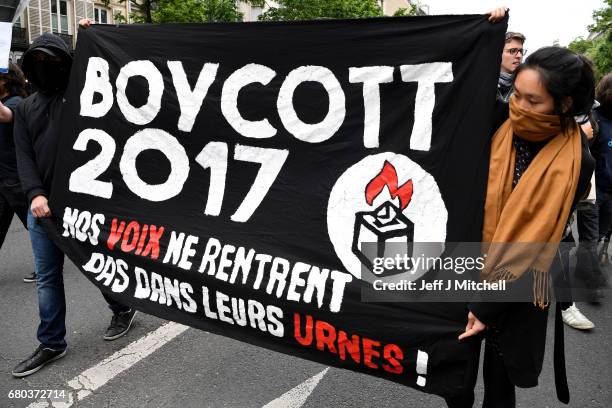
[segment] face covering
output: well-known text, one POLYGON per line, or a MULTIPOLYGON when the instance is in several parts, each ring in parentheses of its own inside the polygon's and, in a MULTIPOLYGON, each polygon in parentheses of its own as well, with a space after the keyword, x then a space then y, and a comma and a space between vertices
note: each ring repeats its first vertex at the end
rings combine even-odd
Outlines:
POLYGON ((63 90, 67 87, 68 81, 69 71, 65 63, 53 61, 45 61, 36 63, 35 63, 31 70, 32 74, 32 81, 43 94, 50 94, 63 90))
POLYGON ((542 142, 550 139, 561 132, 561 123, 558 115, 546 115, 521 108, 514 97, 510 97, 510 119, 514 133, 522 139, 534 142, 542 142))

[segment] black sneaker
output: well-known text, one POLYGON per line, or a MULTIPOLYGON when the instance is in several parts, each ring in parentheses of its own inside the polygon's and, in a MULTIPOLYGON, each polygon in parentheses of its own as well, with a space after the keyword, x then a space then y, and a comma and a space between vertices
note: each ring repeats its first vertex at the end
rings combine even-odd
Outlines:
POLYGON ((36 282, 37 278, 37 277, 35 272, 30 273, 32 274, 27 275, 23 278, 23 282, 28 283, 36 282))
POLYGON ((18 364, 12 371, 12 376, 20 378, 33 374, 49 363, 59 359, 66 354, 66 349, 60 350, 54 350, 40 345, 33 354, 23 361, 18 364))
POLYGON ((133 321, 136 311, 137 310, 131 309, 125 312, 114 314, 111 320, 111 322, 104 335, 102 339, 109 341, 117 339, 126 334, 129 330, 133 321))

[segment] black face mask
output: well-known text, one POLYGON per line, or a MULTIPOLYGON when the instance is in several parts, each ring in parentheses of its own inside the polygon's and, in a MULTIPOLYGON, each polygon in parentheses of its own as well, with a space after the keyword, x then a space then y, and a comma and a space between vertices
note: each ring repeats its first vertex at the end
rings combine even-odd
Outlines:
POLYGON ((65 90, 68 83, 69 69, 64 62, 46 61, 35 63, 31 69, 32 81, 40 91, 45 94, 51 94, 56 92, 65 90))

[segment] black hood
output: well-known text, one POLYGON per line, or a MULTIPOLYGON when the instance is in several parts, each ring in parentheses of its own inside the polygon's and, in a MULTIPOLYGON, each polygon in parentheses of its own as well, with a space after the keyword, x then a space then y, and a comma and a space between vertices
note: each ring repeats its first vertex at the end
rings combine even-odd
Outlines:
POLYGON ((30 57, 34 51, 38 50, 43 51, 48 50, 60 57, 65 65, 68 72, 72 63, 72 57, 68 46, 63 39, 56 35, 49 33, 44 33, 36 39, 24 54, 22 61, 22 70, 27 78, 37 86, 33 73, 33 64, 30 57))

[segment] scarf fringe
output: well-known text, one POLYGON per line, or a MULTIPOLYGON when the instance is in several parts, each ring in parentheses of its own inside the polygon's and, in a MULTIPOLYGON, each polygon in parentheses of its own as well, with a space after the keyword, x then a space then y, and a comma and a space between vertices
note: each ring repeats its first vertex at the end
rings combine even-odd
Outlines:
POLYGON ((534 282, 534 287, 533 292, 534 300, 533 304, 540 308, 545 310, 549 305, 549 277, 548 273, 540 270, 532 269, 529 271, 533 274, 534 282))
MULTIPOLYGON (((533 274, 533 304, 541 309, 546 309, 549 305, 549 277, 548 273, 531 267, 527 272, 533 274)), ((501 268, 492 272, 486 279, 492 282, 502 281, 512 282, 518 279, 518 277, 505 268, 501 268)))

